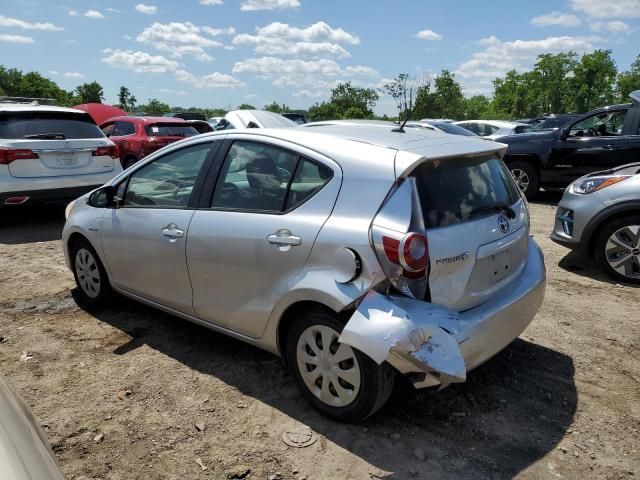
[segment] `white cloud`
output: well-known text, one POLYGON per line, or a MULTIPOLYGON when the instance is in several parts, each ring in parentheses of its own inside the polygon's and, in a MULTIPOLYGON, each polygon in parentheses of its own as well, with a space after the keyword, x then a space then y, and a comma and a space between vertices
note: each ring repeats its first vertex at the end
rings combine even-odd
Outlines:
POLYGON ((180 90, 178 93, 179 96, 185 96, 189 93, 183 90, 180 90))
POLYGON ((147 5, 142 3, 135 5, 135 10, 141 13, 149 15, 153 15, 157 13, 157 7, 154 5, 147 5))
POLYGON ((19 35, 4 34, 0 34, 0 41, 3 42, 11 43, 28 44, 35 43, 35 40, 31 37, 19 35))
POLYGON ((466 79, 469 87, 475 92, 479 91, 478 85, 482 84, 484 92, 490 91, 491 80, 503 75, 508 71, 514 69, 520 71, 530 68, 535 62, 539 54, 548 53, 558 53, 571 50, 579 53, 592 50, 593 46, 589 39, 582 37, 563 36, 559 37, 550 37, 539 40, 519 40, 504 42, 492 36, 478 42, 484 49, 473 54, 470 59, 459 65, 456 72, 462 79, 466 79))
POLYGON ((105 8, 105 10, 113 13, 121 13, 121 10, 113 8, 105 8))
POLYGON ((184 70, 178 70, 174 73, 178 81, 192 84, 196 88, 208 89, 223 88, 235 88, 244 86, 244 83, 230 75, 224 74, 217 72, 202 76, 197 76, 184 70))
POLYGON ((67 72, 62 75, 66 78, 75 79, 83 79, 84 77, 84 75, 78 72, 67 72))
POLYGON ((611 21, 599 22, 594 22, 590 24, 590 28, 596 32, 606 32, 622 34, 629 34, 632 30, 631 26, 626 23, 622 21, 616 20, 611 21))
POLYGON ((178 63, 159 55, 155 56, 145 52, 139 51, 104 49, 103 52, 106 56, 101 59, 101 62, 106 63, 113 67, 125 69, 140 73, 163 73, 171 71, 175 71, 178 67, 178 63))
POLYGON ((300 6, 299 0, 244 0, 241 5, 241 10, 244 11, 270 10, 281 9, 296 8, 300 6))
POLYGON ((327 91, 312 91, 304 89, 303 90, 297 91, 292 93, 292 96, 295 97, 316 98, 320 98, 326 96, 327 91))
POLYGON ((424 40, 429 40, 433 41, 440 40, 443 38, 441 34, 435 32, 432 30, 426 29, 418 32, 414 35, 416 38, 424 40))
POLYGON ((221 5, 223 4, 223 0, 200 0, 200 4, 207 6, 221 5))
POLYGON ((17 19, 0 15, 0 26, 5 27, 14 27, 29 30, 57 31, 61 31, 65 29, 48 22, 44 23, 32 23, 17 19))
POLYGON ((256 29, 255 35, 246 34, 240 34, 233 39, 233 44, 237 46, 250 46, 255 52, 266 55, 287 55, 319 57, 324 56, 340 58, 346 58, 352 56, 341 44, 355 45, 360 43, 360 38, 340 28, 333 28, 325 22, 318 22, 305 28, 297 28, 284 23, 275 22, 256 29))
POLYGON ((616 0, 608 1, 586 0, 570 0, 574 10, 594 18, 640 18, 640 0, 616 0))
POLYGON ((78 16, 78 12, 75 10, 69 10, 68 15, 71 16, 78 16))
POLYGON ((343 70, 347 74, 354 75, 358 75, 373 76, 378 75, 377 70, 367 66, 358 65, 356 66, 348 66, 343 70))
POLYGON ((59 72, 54 70, 50 70, 48 72, 50 75, 54 75, 55 76, 59 75, 59 72))
POLYGON ((222 47, 223 43, 213 37, 224 34, 231 35, 236 32, 232 27, 225 29, 217 29, 206 26, 201 27, 189 22, 173 22, 166 24, 156 22, 146 28, 137 36, 136 41, 143 43, 167 53, 176 58, 180 58, 186 55, 190 55, 201 61, 210 62, 214 58, 204 50, 210 48, 222 47))
POLYGON ((87 10, 84 14, 85 17, 95 19, 99 19, 104 18, 104 15, 98 11, 96 10, 87 10))
POLYGON ((531 20, 531 24, 539 27, 546 26, 557 26, 572 27, 579 26, 581 23, 580 19, 576 16, 571 14, 564 14, 560 12, 555 11, 545 14, 535 17, 531 20))

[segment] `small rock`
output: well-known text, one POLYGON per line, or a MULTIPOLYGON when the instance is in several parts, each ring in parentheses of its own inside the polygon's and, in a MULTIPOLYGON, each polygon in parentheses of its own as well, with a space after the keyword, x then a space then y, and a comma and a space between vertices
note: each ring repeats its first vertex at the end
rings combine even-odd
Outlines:
POLYGON ((591 459, 594 460, 596 459, 596 456, 593 452, 590 456, 591 459))
POLYGON ((297 475, 299 473, 298 469, 294 468, 292 471, 293 476, 294 475, 297 475))
POLYGON ((100 442, 101 444, 104 438, 104 434, 100 433, 101 434, 96 435, 93 439, 94 442, 99 444, 100 442))
POLYGON ((277 474, 272 474, 268 476, 268 480, 281 480, 282 476, 281 478, 280 474, 276 473, 277 474))
POLYGON ((559 448, 563 454, 566 454, 568 451, 566 447, 559 447, 559 448))
POLYGON ((23 351, 19 359, 20 361, 25 362, 29 361, 29 360, 33 359, 33 355, 25 351, 23 351))
POLYGON ((126 390, 122 390, 118 391, 116 395, 118 399, 123 400, 132 394, 132 391, 128 389, 126 390))
POLYGON ((397 441, 401 439, 401 435, 398 433, 392 433, 390 436, 391 439, 395 441, 397 441))
POLYGON ((234 467, 227 471, 227 479, 243 479, 248 476, 250 472, 250 468, 243 465, 239 465, 234 467))
POLYGON ((0 335, 0 343, 2 343, 6 341, 7 339, 7 337, 3 336, 0 335))
POLYGON ((202 471, 206 471, 208 468, 209 467, 205 466, 200 457, 198 457, 195 459, 195 463, 200 467, 202 471))
POLYGON ((105 420, 111 420, 112 418, 113 417, 109 414, 105 416, 105 420))
POLYGON ((417 447, 414 451, 413 453, 415 457, 419 459, 420 461, 424 461, 426 458, 426 454, 423 448, 417 447))
POLYGON ((205 423, 201 421, 195 423, 195 428, 199 431, 204 431, 206 427, 205 423))

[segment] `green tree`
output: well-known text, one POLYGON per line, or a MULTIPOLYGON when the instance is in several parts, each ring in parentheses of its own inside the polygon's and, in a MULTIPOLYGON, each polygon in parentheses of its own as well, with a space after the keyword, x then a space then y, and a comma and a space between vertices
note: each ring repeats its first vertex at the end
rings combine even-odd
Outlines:
POLYGON ((460 84, 455 79, 455 74, 445 69, 436 78, 434 82, 433 103, 433 112, 432 114, 434 118, 461 118, 463 110, 464 98, 460 84))
POLYGON ((414 103, 415 86, 407 73, 402 73, 382 87, 379 91, 392 97, 392 98, 396 104, 400 118, 406 118, 413 109, 415 104, 414 103))
POLYGON ((611 57, 611 50, 597 50, 588 54, 584 54, 574 70, 574 75, 571 81, 572 90, 574 94, 574 110, 577 112, 585 112, 597 107, 613 103, 614 99, 614 82, 617 76, 617 69, 615 63, 611 57))
POLYGON ((573 96, 570 86, 570 77, 574 71, 577 65, 577 55, 573 52, 566 52, 554 55, 550 54, 539 55, 538 60, 532 72, 530 88, 530 97, 535 105, 535 112, 531 113, 533 115, 544 112, 555 113, 567 111, 568 104, 568 99, 573 96))
POLYGON ((146 105, 140 105, 138 108, 142 111, 150 115, 160 116, 171 111, 171 107, 167 104, 160 101, 156 99, 150 99, 146 105))
POLYGON ((275 113, 284 113, 291 112, 291 110, 288 106, 283 103, 282 105, 278 104, 275 100, 271 104, 265 105, 264 110, 269 111, 275 113))
POLYGON ((73 104, 73 98, 70 93, 62 89, 53 81, 44 77, 36 72, 30 72, 23 74, 20 70, 14 69, 10 69, 0 66, 0 88, 6 96, 41 98, 48 98, 56 100, 57 103, 64 105, 69 105, 73 104))
POLYGON ((618 75, 616 90, 618 101, 622 103, 629 101, 629 94, 636 90, 640 90, 640 55, 638 55, 635 61, 631 65, 630 69, 628 71, 622 72, 618 75))
POLYGON ((80 103, 100 103, 104 100, 103 89, 101 85, 95 81, 94 82, 81 84, 76 89, 76 93, 79 98, 80 103))
POLYGON ((240 104, 237 108, 239 110, 255 110, 255 107, 249 104, 243 103, 244 104, 240 104))
POLYGON ((119 92, 119 105, 121 109, 128 111, 134 111, 136 106, 137 100, 135 96, 131 94, 128 88, 124 86, 121 86, 119 92))
POLYGON ((332 91, 329 101, 316 104, 309 109, 308 114, 310 119, 314 121, 333 119, 361 119, 374 117, 373 110, 379 98, 378 94, 372 89, 353 86, 350 82, 343 82, 338 84, 332 91))
POLYGON ((490 118, 491 117, 495 118, 492 109, 492 104, 491 99, 484 95, 476 95, 466 99, 463 103, 462 114, 460 118, 469 120, 474 119, 490 118))
POLYGON ((434 114, 435 106, 434 102, 435 98, 431 90, 431 85, 429 81, 425 84, 417 88, 415 96, 415 109, 411 119, 431 118, 435 118, 437 114, 434 114))

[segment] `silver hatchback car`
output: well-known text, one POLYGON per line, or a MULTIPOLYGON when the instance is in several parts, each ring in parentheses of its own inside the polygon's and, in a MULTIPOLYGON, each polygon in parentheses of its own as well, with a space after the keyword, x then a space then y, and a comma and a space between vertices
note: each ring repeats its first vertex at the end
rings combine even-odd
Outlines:
POLYGON ((415 129, 399 132, 386 125, 328 125, 309 128, 235 130, 200 135, 161 149, 99 189, 71 204, 63 234, 64 252, 82 295, 90 302, 105 301, 113 291, 252 344, 284 357, 303 393, 312 405, 331 417, 348 421, 359 421, 375 413, 389 398, 396 374, 406 374, 418 389, 465 381, 467 373, 506 347, 529 325, 544 298, 545 268, 541 251, 529 235, 529 209, 501 159, 505 145, 477 139, 415 129))
POLYGON ((584 176, 575 181, 566 189, 557 209, 555 225, 551 237, 555 242, 593 257, 603 271, 616 280, 640 284, 640 163, 633 163, 609 170, 597 172, 584 176))

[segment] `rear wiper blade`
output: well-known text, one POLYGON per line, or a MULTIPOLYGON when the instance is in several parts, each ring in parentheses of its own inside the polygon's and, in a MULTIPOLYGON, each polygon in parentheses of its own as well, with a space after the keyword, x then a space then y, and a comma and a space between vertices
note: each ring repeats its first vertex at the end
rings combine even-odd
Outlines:
POLYGON ((507 215, 511 219, 516 218, 516 213, 514 209, 506 203, 502 202, 495 202, 476 208, 470 212, 469 217, 473 217, 481 214, 490 212, 494 211, 498 211, 503 213, 507 215))
POLYGON ((62 140, 66 139, 66 136, 62 133, 41 133, 37 134, 26 135, 22 138, 29 139, 58 139, 62 140))

